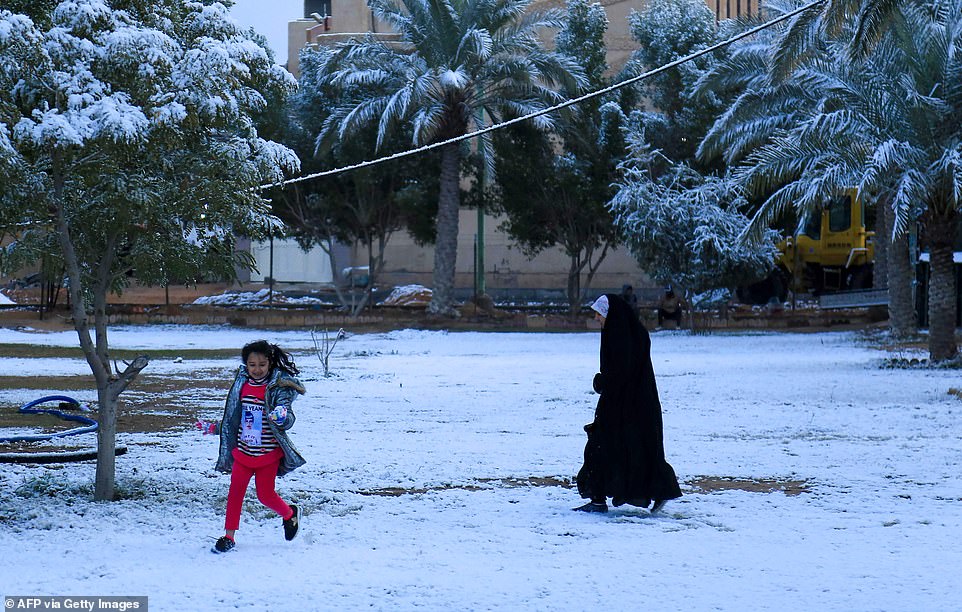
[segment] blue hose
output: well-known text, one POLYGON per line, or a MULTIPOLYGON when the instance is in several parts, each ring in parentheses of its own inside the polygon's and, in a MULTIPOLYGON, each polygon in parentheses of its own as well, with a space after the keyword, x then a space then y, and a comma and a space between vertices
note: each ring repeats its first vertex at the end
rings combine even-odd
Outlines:
POLYGON ((64 420, 77 422, 85 424, 85 426, 50 434, 23 435, 4 437, 0 437, 0 442, 41 441, 78 434, 97 431, 99 425, 96 420, 80 415, 66 413, 60 410, 41 408, 34 408, 34 406, 54 401, 71 404, 81 408, 81 403, 75 399, 67 396, 54 395, 43 397, 28 403, 20 407, 19 412, 26 414, 49 414, 64 420))

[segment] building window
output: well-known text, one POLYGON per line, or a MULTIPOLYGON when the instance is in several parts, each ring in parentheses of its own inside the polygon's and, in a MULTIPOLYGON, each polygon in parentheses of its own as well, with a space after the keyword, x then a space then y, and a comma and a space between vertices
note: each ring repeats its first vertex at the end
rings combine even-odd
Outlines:
POLYGON ((752 0, 714 0, 714 2, 709 1, 709 6, 714 6, 714 11, 716 15, 716 20, 721 20, 753 15, 757 10, 758 5, 757 1, 753 10, 752 0))
POLYGON ((328 16, 332 15, 331 8, 331 0, 304 0, 304 19, 310 19, 312 14, 316 13, 321 16, 328 16))

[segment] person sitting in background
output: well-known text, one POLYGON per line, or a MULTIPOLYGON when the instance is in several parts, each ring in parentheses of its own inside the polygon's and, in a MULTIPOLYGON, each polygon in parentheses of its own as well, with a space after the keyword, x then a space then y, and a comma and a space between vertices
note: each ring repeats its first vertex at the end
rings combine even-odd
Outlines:
POLYGON ((671 286, 668 286, 658 305, 658 327, 662 327, 665 320, 674 320, 679 329, 682 325, 682 314, 684 303, 682 299, 675 294, 671 286))
POLYGON ((634 294, 632 285, 628 284, 624 284, 622 288, 621 297, 628 305, 636 317, 639 315, 638 297, 634 294))

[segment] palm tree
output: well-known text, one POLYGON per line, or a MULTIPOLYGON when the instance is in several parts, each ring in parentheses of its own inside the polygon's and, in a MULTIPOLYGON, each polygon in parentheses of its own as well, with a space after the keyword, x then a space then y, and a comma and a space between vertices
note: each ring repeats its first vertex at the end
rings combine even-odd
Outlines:
MULTIPOLYGON (((887 29, 898 16, 898 10, 912 0, 829 0, 821 5, 821 11, 810 11, 793 20, 787 29, 777 40, 772 55, 772 67, 770 72, 776 79, 786 77, 810 51, 814 42, 826 38, 836 38, 850 24, 855 24, 848 43, 842 50, 849 60, 861 61, 873 51, 887 29)), ((894 223, 895 211, 890 207, 895 185, 891 184, 876 192, 879 226, 876 236, 876 261, 884 264, 884 271, 875 266, 876 279, 884 279, 882 285, 888 289, 889 330, 897 338, 904 338, 913 334, 917 328, 912 282, 915 272, 909 249, 909 236, 902 226, 894 223)))
POLYGON ((788 27, 781 33, 772 51, 772 74, 777 78, 784 78, 810 53, 818 40, 826 38, 837 39, 844 31, 848 41, 843 50, 849 59, 864 59, 874 48, 897 17, 901 7, 909 5, 915 0, 828 0, 821 5, 821 11, 806 11, 790 21, 788 27))
POLYGON ((875 25, 870 28, 875 42, 862 53, 853 53, 851 44, 867 29, 861 21, 835 39, 823 38, 810 42, 797 56, 788 75, 777 75, 777 63, 772 61, 767 77, 758 78, 727 114, 720 119, 702 146, 705 154, 730 146, 730 155, 746 155, 736 174, 754 193, 772 192, 754 219, 759 229, 788 206, 803 210, 816 204, 822 194, 851 184, 888 193, 894 214, 892 236, 900 236, 918 219, 922 222, 924 243, 930 250, 932 275, 929 290, 929 352, 933 362, 955 357, 955 294, 952 259, 962 188, 962 154, 958 145, 962 112, 962 61, 957 51, 962 30, 962 0, 893 0, 887 3, 889 27, 875 25), (779 115, 781 122, 759 120, 772 114, 762 105, 766 99, 777 100, 780 108, 793 109, 779 115), (739 134, 739 125, 769 127, 739 134), (794 100, 777 94, 800 93, 794 100))
MULTIPOLYGON (((558 90, 578 91, 583 83, 582 72, 571 58, 545 49, 539 37, 542 29, 562 26, 562 12, 528 13, 530 0, 368 0, 374 15, 394 29, 402 42, 393 44, 372 35, 345 43, 332 52, 323 71, 329 83, 351 97, 327 119, 318 138, 319 144, 349 137, 364 125, 378 124, 378 148, 398 124, 410 123, 414 145, 440 143, 464 135, 487 119, 496 122, 545 108, 562 100, 558 90)), ((453 298, 460 199, 460 163, 466 146, 458 142, 441 145, 440 190, 437 213, 432 302, 428 310, 435 314, 454 315, 453 298)), ((542 129, 550 128, 552 120, 544 115, 533 122, 542 129)), ((484 137, 481 144, 490 153, 490 139, 484 137)))

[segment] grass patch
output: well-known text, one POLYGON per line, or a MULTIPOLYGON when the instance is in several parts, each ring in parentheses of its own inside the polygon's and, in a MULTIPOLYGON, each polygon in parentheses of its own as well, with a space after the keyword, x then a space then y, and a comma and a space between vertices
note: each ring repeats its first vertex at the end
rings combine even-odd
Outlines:
POLYGON ((80 496, 93 496, 93 485, 89 483, 76 483, 60 475, 49 472, 45 472, 39 476, 26 480, 12 492, 20 498, 54 498, 61 499, 80 496))
POLYGON ((0 376, 0 390, 9 389, 48 390, 53 389, 65 391, 74 391, 96 389, 95 382, 92 374, 86 375, 56 376, 0 376))
MULTIPOLYGON (((239 351, 235 348, 223 349, 115 349, 110 351, 111 359, 131 360, 140 355, 146 355, 151 359, 172 359, 179 357, 187 360, 235 358, 239 361, 239 351)), ((6 357, 55 357, 84 359, 84 354, 79 346, 54 346, 23 344, 0 343, 0 354, 6 357)))

